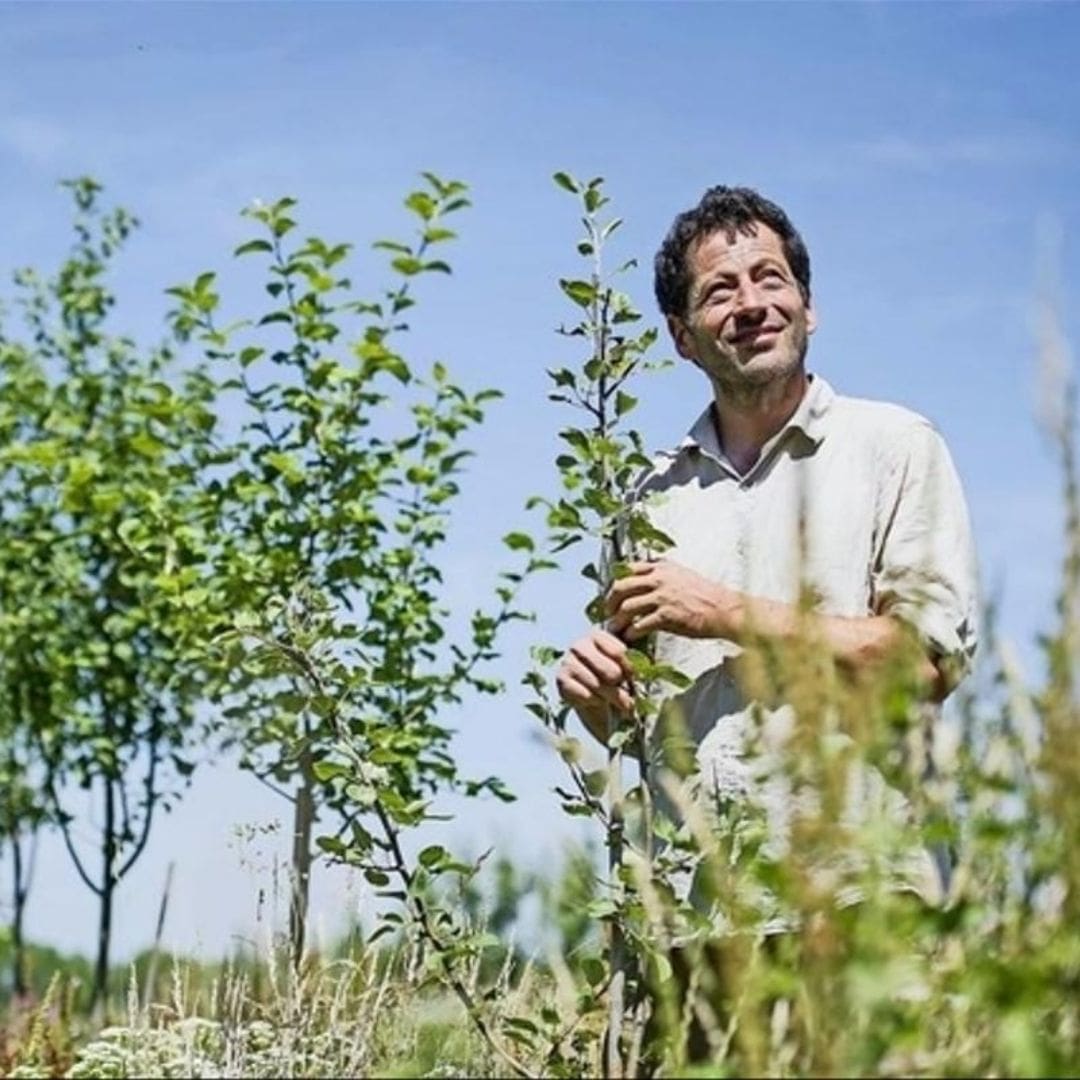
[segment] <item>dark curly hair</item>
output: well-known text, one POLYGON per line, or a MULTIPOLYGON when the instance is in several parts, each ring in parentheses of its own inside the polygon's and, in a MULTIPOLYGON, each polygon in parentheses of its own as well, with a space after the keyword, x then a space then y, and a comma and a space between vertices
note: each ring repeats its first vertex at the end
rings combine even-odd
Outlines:
POLYGON ((680 214, 676 217, 654 260, 654 286, 657 302, 664 315, 684 316, 687 306, 691 277, 686 255, 694 245, 719 230, 724 230, 729 242, 733 241, 737 232, 752 236, 757 222, 766 225, 780 237, 786 259, 806 302, 810 299, 810 258, 802 238, 782 209, 750 188, 718 185, 707 190, 696 207, 680 214))

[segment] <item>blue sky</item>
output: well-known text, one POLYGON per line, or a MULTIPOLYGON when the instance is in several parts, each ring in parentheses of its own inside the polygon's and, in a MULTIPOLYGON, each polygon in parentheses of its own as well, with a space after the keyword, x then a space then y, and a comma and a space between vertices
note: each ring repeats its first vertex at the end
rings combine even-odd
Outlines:
MULTIPOLYGON (((240 308, 251 284, 228 254, 249 231, 237 212, 255 197, 298 196, 303 231, 357 242, 354 280, 375 285, 378 263, 365 244, 408 227, 399 201, 424 168, 469 182, 475 206, 460 219, 452 279, 424 282, 408 354, 419 363, 442 359, 464 383, 497 386, 507 394, 478 438, 449 562, 453 602, 466 607, 486 585, 501 534, 521 524, 524 498, 553 488, 558 408, 547 404, 544 368, 577 359, 553 328, 570 316, 554 280, 576 271, 574 203, 549 181, 555 169, 605 177, 624 225, 616 251, 643 261, 625 284, 651 315, 649 260, 672 217, 715 182, 752 184, 787 208, 811 247, 819 324, 809 363, 843 392, 898 401, 931 417, 948 439, 968 493, 986 585, 1002 591, 1002 630, 1034 671, 1033 635, 1048 624, 1061 543, 1058 479, 1050 446, 1036 426, 1035 308, 1040 230, 1064 236, 1057 274, 1067 336, 1076 342, 1080 308, 1080 84, 1073 73, 1080 9, 1073 4, 323 3, 0 4, 0 204, 4 220, 3 267, 51 265, 67 245, 67 206, 54 181, 89 172, 144 221, 116 276, 119 327, 147 341, 161 336, 165 287, 213 267, 240 308)), ((117 944, 121 957, 150 939, 166 863, 178 863, 167 938, 214 955, 234 937, 265 933, 274 860, 284 856, 284 806, 225 763, 200 771, 186 801, 161 823, 143 863, 121 889, 117 944)), ((446 835, 474 851, 493 844, 527 862, 549 865, 569 831, 548 791, 561 777, 514 692, 462 711, 458 747, 463 766, 474 774, 502 773, 522 798, 512 808, 490 803, 468 809, 446 835)), ((92 948, 94 908, 56 844, 44 850, 28 931, 67 948, 92 948)), ((570 570, 532 595, 539 625, 511 638, 501 674, 514 685, 530 640, 566 641, 580 630, 583 593, 570 570)), ((674 441, 701 408, 708 391, 685 366, 656 378, 644 393, 640 424, 654 446, 674 441)), ((364 897, 337 872, 318 881, 315 920, 330 933, 364 897)))

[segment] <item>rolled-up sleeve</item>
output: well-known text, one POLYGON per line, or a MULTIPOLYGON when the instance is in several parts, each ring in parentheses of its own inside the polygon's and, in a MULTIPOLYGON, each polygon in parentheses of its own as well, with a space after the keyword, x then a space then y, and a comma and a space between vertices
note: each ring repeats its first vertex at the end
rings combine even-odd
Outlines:
POLYGON ((912 627, 943 675, 949 691, 970 671, 977 643, 978 601, 978 576, 969 515, 960 480, 944 440, 928 421, 919 421, 906 430, 893 448, 893 463, 879 508, 878 546, 872 572, 873 607, 876 613, 892 615, 912 627))

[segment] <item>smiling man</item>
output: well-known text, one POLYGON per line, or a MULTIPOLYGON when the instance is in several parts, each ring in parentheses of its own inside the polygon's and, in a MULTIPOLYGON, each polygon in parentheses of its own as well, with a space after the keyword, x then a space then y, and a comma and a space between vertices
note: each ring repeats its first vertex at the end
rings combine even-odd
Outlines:
POLYGON ((969 520, 960 483, 943 439, 926 419, 900 406, 845 397, 806 370, 807 345, 816 325, 807 248, 783 210, 751 189, 719 187, 708 190, 697 207, 677 217, 655 260, 655 293, 678 352, 706 374, 713 399, 678 446, 658 457, 639 489, 652 521, 675 541, 661 560, 636 563, 608 592, 608 627, 594 629, 569 647, 557 676, 558 691, 596 737, 605 739, 607 709, 632 709, 626 647, 654 633, 656 658, 680 669, 694 681, 675 700, 696 747, 702 783, 710 793, 726 797, 753 795, 754 779, 743 752, 754 709, 740 691, 736 662, 749 639, 792 640, 805 624, 797 605, 805 587, 813 591, 815 631, 841 668, 857 678, 915 644, 919 678, 927 701, 940 703, 969 668, 976 642, 976 572, 969 520))

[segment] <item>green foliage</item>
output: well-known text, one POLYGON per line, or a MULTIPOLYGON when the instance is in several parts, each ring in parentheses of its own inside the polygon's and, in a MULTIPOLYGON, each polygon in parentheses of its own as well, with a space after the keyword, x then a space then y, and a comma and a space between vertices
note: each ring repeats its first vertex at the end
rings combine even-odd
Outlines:
MULTIPOLYGON (((471 692, 495 693, 500 684, 483 674, 504 625, 524 616, 514 600, 523 577, 541 567, 525 534, 511 534, 506 544, 522 565, 494 580, 491 603, 474 611, 465 634, 451 639, 440 560, 470 436, 497 390, 464 391, 440 361, 421 379, 397 348, 418 276, 451 271, 431 250, 456 235, 444 222, 468 204, 464 184, 424 173, 424 186, 404 199, 417 224, 416 241, 381 240, 395 282, 375 301, 355 297, 343 271, 351 245, 296 237, 296 201, 287 197, 246 211, 259 232, 235 251, 262 264, 267 310, 221 325, 222 290, 213 271, 171 289, 173 336, 199 356, 173 375, 169 348, 146 351, 105 331, 114 300, 106 284, 108 263, 136 223, 125 211, 101 213, 95 181, 75 181, 77 246, 54 280, 27 271, 18 277, 28 341, 0 336, 0 426, 7 438, 0 460, 3 512, 0 721, 8 778, 0 819, 15 850, 47 818, 61 827, 78 870, 103 901, 95 993, 105 988, 113 889, 145 848, 154 809, 174 791, 169 778, 190 776, 195 702, 214 702, 224 743, 239 745, 243 765, 294 803, 293 888, 289 927, 295 965, 303 961, 310 868, 318 856, 360 867, 385 899, 402 901, 438 968, 465 1001, 469 992, 452 970, 491 945, 433 902, 432 884, 445 876, 468 878, 476 869, 431 844, 414 867, 403 856, 400 834, 433 818, 432 799, 444 790, 513 799, 499 779, 460 777, 442 714, 471 692), (102 876, 95 880, 73 840, 62 799, 69 788, 98 786, 103 797, 102 876), (228 432, 214 418, 235 417, 228 432)), ((17 875, 16 953, 27 875, 17 875)), ((402 913, 389 911, 383 933, 402 924, 402 913)))
MULTIPOLYGON (((62 985, 68 987, 68 1002, 74 1010, 86 1012, 90 1003, 90 993, 93 983, 93 964, 84 955, 64 953, 52 947, 28 941, 25 945, 26 998, 32 1001, 41 1001, 46 997, 53 982, 59 978, 62 985)), ((10 932, 0 932, 0 966, 8 970, 12 968, 14 943, 10 932)), ((0 984, 0 1000, 9 1005, 17 995, 11 981, 5 978, 0 984)))
POLYGON ((416 241, 381 240, 397 282, 375 302, 355 298, 342 268, 350 247, 314 238, 294 243, 296 203, 289 198, 248 211, 263 233, 236 250, 264 261, 269 312, 219 328, 216 278, 209 272, 170 292, 179 300, 172 322, 180 337, 194 339, 221 373, 220 391, 235 395, 241 422, 239 436, 221 460, 218 543, 214 553, 214 590, 204 604, 218 618, 215 691, 226 705, 227 735, 242 747, 242 764, 294 802, 293 895, 290 928, 295 963, 303 956, 309 869, 318 856, 358 867, 381 899, 405 905, 387 912, 377 935, 405 928, 426 940, 428 973, 446 978, 474 1016, 479 1007, 456 972, 491 943, 435 900, 432 883, 445 876, 468 878, 475 870, 438 846, 424 847, 415 866, 403 854, 401 834, 436 817, 431 800, 442 791, 513 797, 496 778, 470 780, 460 776, 442 713, 469 692, 494 693, 500 685, 482 674, 504 625, 523 616, 514 601, 523 577, 537 568, 527 537, 511 533, 506 545, 525 561, 521 569, 502 573, 489 606, 473 612, 466 640, 451 640, 440 559, 467 449, 463 444, 498 391, 465 392, 440 361, 421 380, 394 343, 407 328, 401 316, 414 307, 413 283, 422 274, 450 271, 429 249, 454 237, 443 221, 467 205, 463 184, 424 173, 425 187, 404 199, 417 221, 416 241))
MULTIPOLYGON (((25 337, 0 330, 0 425, 3 429, 0 469, 3 514, 0 523, 0 726, 10 733, 6 766, 46 796, 9 805, 9 815, 33 826, 47 815, 61 827, 77 871, 102 902, 97 991, 101 991, 106 968, 113 890, 145 849, 155 810, 175 794, 193 769, 194 707, 200 693, 198 669, 190 652, 191 627, 182 610, 197 605, 207 520, 198 477, 214 425, 210 383, 197 368, 175 377, 167 348, 145 350, 107 330, 107 319, 115 301, 107 285, 108 266, 137 223, 125 210, 100 211, 98 184, 83 178, 68 184, 76 205, 75 246, 56 274, 47 280, 28 270, 15 275, 25 337), (70 832, 72 815, 63 802, 71 788, 97 789, 100 800, 99 874, 94 872, 70 832)), ((13 784, 8 799, 23 798, 13 784)))
MULTIPOLYGON (((584 563, 580 572, 598 588, 586 614, 593 623, 605 622, 603 603, 609 586, 630 561, 657 557, 672 541, 651 524, 637 493, 637 483, 650 464, 641 434, 626 422, 639 400, 628 388, 643 372, 665 366, 646 359, 658 335, 653 327, 634 333, 641 316, 628 296, 614 287, 613 281, 635 262, 625 262, 609 274, 604 266, 605 245, 622 221, 599 217, 609 202, 600 177, 584 183, 565 173, 555 174, 556 183, 579 198, 584 233, 576 248, 589 267, 588 277, 560 279, 561 292, 579 309, 578 321, 558 332, 583 344, 586 353, 577 368, 560 367, 550 370, 553 402, 571 407, 584 421, 559 431, 567 450, 556 458, 563 494, 555 500, 532 500, 546 508, 547 548, 553 556, 587 539, 603 556, 584 563)), ((556 789, 566 814, 594 818, 604 831, 609 872, 601 890, 582 910, 586 917, 605 925, 606 965, 597 969, 595 959, 579 973, 579 992, 573 1010, 595 1026, 591 1040, 583 1031, 569 1053, 560 1033, 571 1020, 555 1008, 541 1029, 517 1029, 517 1039, 531 1047, 550 1046, 545 1068, 564 1075, 601 1066, 609 1073, 623 1070, 623 1021, 637 1022, 644 1007, 642 958, 654 948, 643 931, 643 908, 629 858, 647 867, 655 866, 653 794, 649 784, 647 738, 664 687, 681 682, 680 673, 656 664, 647 645, 628 654, 634 670, 635 711, 626 719, 609 709, 606 719, 607 765, 590 765, 579 740, 566 734, 567 709, 549 701, 547 668, 559 654, 550 646, 534 649, 535 668, 524 677, 536 697, 527 706, 547 727, 572 779, 571 789, 556 789), (628 750, 636 756, 637 780, 626 787, 624 756, 628 750), (601 1064, 599 1014, 606 1009, 607 1056, 601 1064), (628 837, 628 815, 635 843, 628 837)))
POLYGON ((581 567, 600 599, 628 561, 666 548, 635 491, 648 460, 631 420, 654 337, 604 268, 605 245, 617 228, 601 182, 558 173, 554 182, 580 202, 585 230, 575 245, 587 268, 558 283, 575 321, 561 332, 582 352, 577 365, 553 367, 551 397, 576 419, 561 431, 560 494, 542 501, 546 532, 509 531, 503 542, 515 563, 457 641, 442 592, 443 551, 468 442, 494 391, 465 392, 438 363, 421 379, 398 347, 418 281, 450 269, 431 249, 454 238, 445 221, 465 205, 464 185, 431 175, 404 201, 417 226, 414 241, 380 240, 393 282, 375 301, 355 297, 345 273, 350 245, 298 237, 296 202, 287 198, 249 211, 258 233, 236 249, 242 265, 262 267, 267 310, 222 323, 226 291, 212 272, 174 289, 173 331, 199 358, 180 370, 169 348, 144 349, 110 331, 109 265, 135 224, 125 211, 101 212, 96 182, 75 181, 76 245, 55 275, 18 274, 16 332, 8 313, 0 330, 0 833, 21 860, 38 828, 59 827, 102 906, 103 942, 96 966, 22 943, 19 913, 28 893, 28 859, 15 879, 16 916, 0 950, 12 973, 0 1069, 7 1076, 235 1075, 1075 1075, 1080 1065, 1080 725, 1076 669, 1080 596, 1080 508, 1072 427, 1059 431, 1068 542, 1057 624, 1043 641, 1048 676, 1037 691, 1023 685, 992 640, 949 725, 928 734, 907 657, 864 681, 846 678, 823 652, 810 617, 797 641, 746 648, 740 675, 750 699, 792 702, 797 720, 782 748, 762 746, 794 797, 788 844, 777 850, 760 812, 748 803, 701 806, 692 761, 649 756, 650 739, 685 752, 686 735, 659 703, 684 681, 641 649, 633 651, 633 716, 608 719, 607 761, 595 762, 546 688, 557 649, 536 648, 529 707, 544 723, 571 779, 558 793, 565 812, 594 819, 605 842, 606 869, 591 850, 573 855, 554 882, 495 857, 485 893, 485 858, 463 860, 431 837, 408 859, 404 833, 432 821, 444 791, 512 798, 496 778, 465 779, 451 753, 446 708, 497 686, 484 676, 524 580, 582 541, 602 554, 581 567), (245 766, 294 801, 294 887, 291 955, 207 967, 137 958, 125 1024, 86 1033, 87 984, 103 989, 112 891, 146 845, 154 809, 177 795, 194 764, 195 703, 213 701, 223 739, 241 747, 245 766), (373 933, 325 962, 303 944, 307 877, 313 857, 355 865, 390 904, 373 933), (99 794, 101 876, 88 872, 63 797, 81 785, 99 794), (913 810, 898 820, 883 804, 856 821, 845 813, 850 783, 870 764, 913 810), (936 902, 913 889, 912 855, 927 847, 948 851, 955 869, 946 897, 936 902), (540 903, 540 956, 520 947, 521 911, 540 903), (679 812, 665 817, 651 803, 659 789, 679 812))

